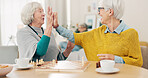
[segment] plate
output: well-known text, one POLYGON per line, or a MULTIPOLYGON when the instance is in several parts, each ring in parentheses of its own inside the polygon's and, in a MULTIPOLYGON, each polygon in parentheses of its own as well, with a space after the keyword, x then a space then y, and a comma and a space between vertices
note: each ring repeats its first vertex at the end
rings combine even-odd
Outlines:
POLYGON ((116 68, 115 68, 111 71, 104 71, 100 68, 98 68, 97 67, 96 72, 103 73, 115 73, 120 71, 120 69, 116 68))
POLYGON ((17 65, 15 65, 15 68, 19 70, 23 70, 32 68, 34 66, 30 64, 26 67, 20 67, 17 65))

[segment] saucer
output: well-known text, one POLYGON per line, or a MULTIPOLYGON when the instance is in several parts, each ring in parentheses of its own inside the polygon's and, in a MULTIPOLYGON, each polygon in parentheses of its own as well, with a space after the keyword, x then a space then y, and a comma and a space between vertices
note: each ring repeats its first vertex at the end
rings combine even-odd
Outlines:
POLYGON ((32 68, 34 66, 30 64, 26 67, 21 67, 17 65, 15 65, 15 68, 19 70, 23 70, 32 68))
POLYGON ((111 71, 104 71, 100 68, 98 68, 97 67, 96 72, 103 73, 115 73, 120 71, 120 69, 116 68, 115 68, 111 71))

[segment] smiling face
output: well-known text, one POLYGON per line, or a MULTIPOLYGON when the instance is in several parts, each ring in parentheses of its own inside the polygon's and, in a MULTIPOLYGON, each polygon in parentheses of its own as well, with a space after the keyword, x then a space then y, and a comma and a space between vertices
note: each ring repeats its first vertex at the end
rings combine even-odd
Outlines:
MULTIPOLYGON (((110 15, 110 9, 109 8, 105 8, 104 0, 100 0, 98 8, 98 14, 102 17, 101 20, 102 25, 103 24, 107 24, 110 20, 111 16, 110 15)), ((109 1, 111 0, 107 0, 109 1)))
POLYGON ((39 8, 35 10, 37 11, 34 12, 33 19, 34 17, 33 22, 41 25, 44 24, 44 20, 45 14, 43 10, 43 8, 39 8))
POLYGON ((101 18, 101 22, 102 24, 106 24, 110 21, 111 17, 109 15, 110 11, 109 13, 109 10, 105 11, 105 9, 100 9, 100 12, 97 13, 103 18, 101 18))

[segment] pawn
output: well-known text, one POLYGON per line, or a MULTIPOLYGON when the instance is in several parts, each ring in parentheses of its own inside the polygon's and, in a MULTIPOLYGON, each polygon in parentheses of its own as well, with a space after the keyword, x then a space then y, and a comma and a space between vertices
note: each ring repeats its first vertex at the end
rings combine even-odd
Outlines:
POLYGON ((40 64, 39 63, 37 58, 36 61, 36 65, 40 64))
POLYGON ((83 67, 85 63, 84 62, 84 55, 82 58, 82 65, 83 67))
POLYGON ((102 67, 100 65, 100 61, 96 63, 96 68, 102 67))
POLYGON ((57 59, 56 58, 56 63, 58 63, 57 59))
POLYGON ((55 62, 56 63, 54 59, 52 60, 53 66, 55 66, 55 62))

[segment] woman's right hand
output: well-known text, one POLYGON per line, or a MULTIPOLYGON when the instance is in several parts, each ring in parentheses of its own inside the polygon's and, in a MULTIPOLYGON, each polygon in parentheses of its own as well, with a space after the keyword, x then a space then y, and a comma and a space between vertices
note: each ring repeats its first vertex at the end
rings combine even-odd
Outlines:
POLYGON ((48 36, 49 38, 50 36, 52 31, 53 19, 53 15, 52 8, 48 7, 47 16, 47 24, 44 35, 48 36))

